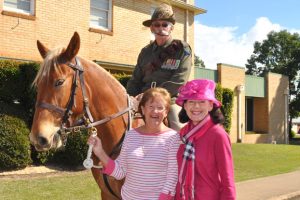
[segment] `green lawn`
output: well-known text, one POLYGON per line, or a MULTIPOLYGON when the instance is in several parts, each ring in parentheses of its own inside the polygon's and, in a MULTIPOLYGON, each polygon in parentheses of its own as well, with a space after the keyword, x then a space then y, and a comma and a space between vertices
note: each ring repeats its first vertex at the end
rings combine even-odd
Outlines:
POLYGON ((84 171, 79 173, 74 173, 74 175, 69 174, 62 177, 52 177, 36 178, 16 180, 0 180, 0 199, 3 200, 53 200, 100 200, 100 191, 94 180, 90 171, 84 171))
POLYGON ((287 145, 259 144, 233 144, 233 150, 235 173, 235 179, 237 182, 239 181, 258 178, 259 177, 269 176, 277 174, 285 173, 296 170, 300 169, 300 145, 287 145))
MULTIPOLYGON (((100 200, 100 192, 89 171, 84 171, 79 173, 69 174, 62 177, 51 177, 35 178, 8 180, 0 179, 0 200, 39 200, 43 199, 64 200, 100 200)), ((300 169, 300 146, 291 145, 251 144, 233 144, 233 149, 235 169, 235 178, 236 182, 261 177, 284 173, 300 169)))

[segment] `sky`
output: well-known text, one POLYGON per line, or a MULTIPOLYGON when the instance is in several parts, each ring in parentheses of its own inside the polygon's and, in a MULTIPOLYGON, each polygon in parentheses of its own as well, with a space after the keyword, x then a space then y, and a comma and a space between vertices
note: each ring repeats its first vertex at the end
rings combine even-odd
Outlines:
POLYGON ((195 0, 195 6, 206 10, 206 13, 195 16, 195 40, 194 53, 204 61, 206 68, 213 69, 217 69, 217 63, 224 63, 237 66, 244 67, 253 52, 253 45, 255 41, 261 42, 267 38, 267 34, 272 30, 277 32, 281 30, 286 30, 292 33, 296 32, 300 34, 300 0, 215 0, 195 0))

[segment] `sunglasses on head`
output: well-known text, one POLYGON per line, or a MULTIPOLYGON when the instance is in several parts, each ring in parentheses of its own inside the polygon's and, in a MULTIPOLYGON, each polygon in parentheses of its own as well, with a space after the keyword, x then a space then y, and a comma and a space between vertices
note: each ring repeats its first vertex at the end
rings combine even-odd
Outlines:
POLYGON ((162 27, 165 28, 169 26, 171 24, 167 22, 158 23, 160 22, 155 22, 151 24, 156 28, 162 27))

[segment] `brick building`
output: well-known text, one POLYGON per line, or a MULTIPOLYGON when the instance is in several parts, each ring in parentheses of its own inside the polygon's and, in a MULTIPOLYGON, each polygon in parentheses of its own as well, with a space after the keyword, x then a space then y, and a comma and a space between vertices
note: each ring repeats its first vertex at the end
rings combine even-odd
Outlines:
POLYGON ((125 72, 131 72, 136 62, 137 57, 142 47, 149 43, 151 35, 149 29, 142 25, 143 21, 150 18, 155 7, 163 2, 171 4, 175 13, 176 21, 173 38, 180 39, 186 41, 194 48, 194 16, 198 14, 205 13, 205 10, 194 6, 194 0, 170 0, 166 1, 148 0, 92 0, 88 1, 76 0, 56 0, 48 1, 26 0, 22 1, 14 0, 0 0, 0 7, 1 11, 0 20, 0 58, 5 59, 15 58, 20 59, 38 61, 41 59, 36 46, 37 39, 41 41, 50 48, 58 46, 66 46, 74 32, 77 31, 81 38, 81 46, 79 55, 87 59, 96 61, 102 66, 111 70, 117 70, 125 72))
POLYGON ((287 143, 288 123, 287 124, 288 114, 288 77, 279 74, 269 73, 264 77, 260 77, 245 75, 245 68, 226 64, 220 64, 217 65, 217 70, 212 70, 200 68, 195 68, 195 78, 207 78, 219 83, 225 88, 233 89, 234 95, 231 130, 230 137, 232 142, 255 143, 287 143))
MULTIPOLYGON (((41 41, 48 47, 66 46, 75 30, 79 33, 81 40, 80 56, 95 61, 103 67, 111 71, 118 71, 130 73, 133 69, 139 52, 151 39, 150 30, 142 25, 143 21, 150 18, 155 7, 163 2, 171 4, 175 13, 176 21, 173 38, 184 40, 194 49, 194 16, 206 12, 205 10, 194 6, 194 0, 92 0, 88 1, 78 0, 56 0, 48 1, 26 0, 21 1, 15 0, 0 0, 0 59, 17 59, 35 61, 41 60, 36 44, 37 39, 41 41)), ((288 84, 287 77, 270 73, 265 77, 256 77, 246 76, 244 68, 219 63, 218 70, 195 69, 189 78, 211 78, 225 87, 233 89, 235 93, 231 132, 230 136, 233 143, 239 141, 252 143, 261 142, 275 142, 284 143, 284 134, 287 126, 285 120, 286 105, 284 93, 288 84), (260 134, 244 134, 251 131, 256 132, 260 134)))

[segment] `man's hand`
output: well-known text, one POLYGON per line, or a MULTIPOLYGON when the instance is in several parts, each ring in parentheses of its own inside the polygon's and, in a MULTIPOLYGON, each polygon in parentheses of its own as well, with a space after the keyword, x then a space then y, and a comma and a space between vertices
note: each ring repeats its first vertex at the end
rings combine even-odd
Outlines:
POLYGON ((143 93, 138 94, 136 97, 135 95, 135 99, 139 102, 140 102, 143 96, 143 93))

